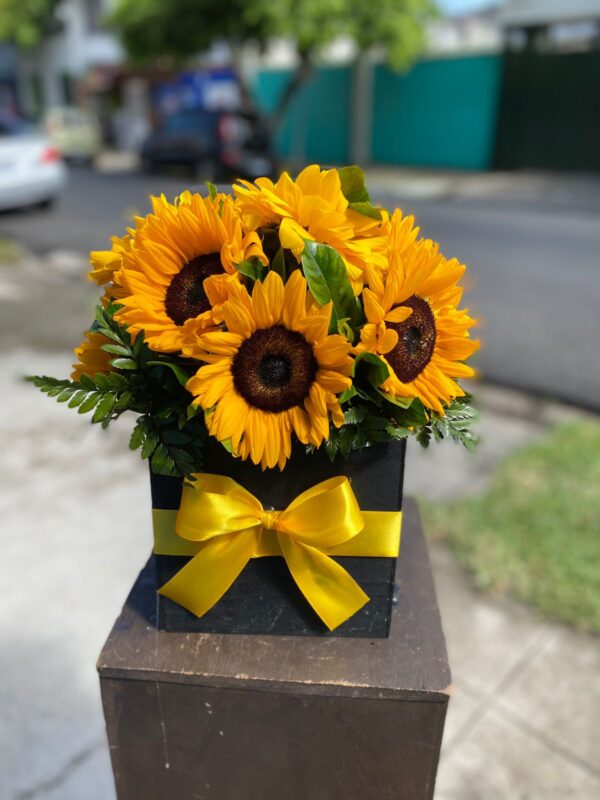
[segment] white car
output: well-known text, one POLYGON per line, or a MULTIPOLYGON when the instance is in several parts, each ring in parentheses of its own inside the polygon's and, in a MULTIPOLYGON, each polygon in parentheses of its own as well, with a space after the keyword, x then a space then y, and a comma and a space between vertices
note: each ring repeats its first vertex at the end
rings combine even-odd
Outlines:
POLYGON ((21 123, 8 123, 0 118, 0 209, 9 209, 34 205, 50 205, 61 193, 66 185, 67 171, 60 154, 46 136, 32 129, 28 129, 21 123))

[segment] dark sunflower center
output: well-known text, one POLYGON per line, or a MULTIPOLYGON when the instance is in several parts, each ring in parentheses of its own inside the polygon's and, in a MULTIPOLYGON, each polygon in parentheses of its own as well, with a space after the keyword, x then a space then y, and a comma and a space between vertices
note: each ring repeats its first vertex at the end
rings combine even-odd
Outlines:
POLYGON ((279 412, 301 404, 307 395, 315 378, 318 365, 311 346, 301 334, 278 325, 264 329, 259 329, 242 344, 233 360, 232 371, 235 390, 251 405, 264 411, 279 412))
POLYGON ((436 328, 434 315, 428 303, 414 294, 407 300, 402 302, 401 306, 407 306, 413 309, 412 313, 408 319, 401 323, 386 323, 388 327, 394 329, 398 334, 398 342, 391 352, 386 354, 386 358, 400 381, 408 383, 414 380, 425 368, 429 363, 432 357, 436 340, 436 328))
POLYGON ((217 252, 199 256, 186 263, 172 279, 165 296, 165 309, 167 314, 176 325, 182 326, 187 319, 193 318, 208 310, 210 305, 203 287, 204 280, 209 276, 223 272, 220 256, 217 252))
POLYGON ((287 358, 274 355, 265 357, 258 366, 257 371, 260 381, 266 386, 274 388, 280 388, 285 386, 289 383, 291 376, 290 362, 287 358))

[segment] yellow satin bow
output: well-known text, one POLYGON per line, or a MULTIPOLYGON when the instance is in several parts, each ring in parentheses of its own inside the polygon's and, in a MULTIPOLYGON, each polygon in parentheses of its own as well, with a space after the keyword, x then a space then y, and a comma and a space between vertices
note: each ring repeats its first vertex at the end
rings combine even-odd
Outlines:
POLYGON ((380 524, 377 534, 370 537, 378 541, 367 546, 371 552, 355 552, 356 548, 348 544, 365 528, 365 520, 347 477, 335 477, 320 483, 302 493, 282 511, 265 510, 258 499, 232 479, 224 476, 200 473, 193 484, 185 484, 175 526, 178 536, 196 545, 197 551, 190 561, 158 591, 198 616, 205 614, 227 591, 251 558, 266 555, 283 555, 297 586, 329 629, 333 630, 359 610, 370 599, 344 568, 331 557, 330 553, 343 554, 345 549, 352 555, 397 555, 399 543, 400 512, 364 512, 380 524))

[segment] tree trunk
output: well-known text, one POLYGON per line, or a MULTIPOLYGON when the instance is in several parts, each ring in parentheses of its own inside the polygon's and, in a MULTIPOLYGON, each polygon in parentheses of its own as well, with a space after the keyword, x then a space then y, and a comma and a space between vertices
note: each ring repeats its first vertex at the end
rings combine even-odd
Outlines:
POLYGON ((363 51, 359 54, 353 69, 352 80, 352 90, 350 144, 351 163, 364 165, 370 162, 372 157, 373 94, 374 90, 374 66, 368 52, 363 51))
POLYGON ((299 53, 300 61, 293 75, 288 83, 285 87, 280 97, 276 107, 270 118, 270 126, 273 131, 277 130, 281 125, 293 99, 299 89, 309 78, 312 72, 312 62, 310 52, 299 53))

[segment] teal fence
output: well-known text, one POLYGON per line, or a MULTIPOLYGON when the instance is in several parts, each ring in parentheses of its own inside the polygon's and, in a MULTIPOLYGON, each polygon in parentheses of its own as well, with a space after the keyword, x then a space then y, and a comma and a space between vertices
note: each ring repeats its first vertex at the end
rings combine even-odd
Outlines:
MULTIPOLYGON (((349 133, 351 86, 351 71, 349 67, 339 68, 322 68, 296 94, 277 137, 277 148, 281 156, 300 161, 308 161, 325 164, 330 163, 346 163, 349 159, 349 133)), ((290 79, 290 70, 270 70, 259 73, 255 93, 259 105, 268 112, 273 110, 284 87, 290 79)))
POLYGON ((372 134, 372 156, 374 161, 398 164, 469 169, 486 169, 492 165, 500 88, 502 60, 500 56, 473 56, 420 62, 407 75, 398 75, 383 67, 377 67, 375 78, 374 111, 372 134))
MULTIPOLYGON (((372 127, 372 161, 383 163, 469 169, 486 169, 492 165, 503 57, 497 55, 423 60, 406 74, 395 73, 383 66, 376 67, 372 127)), ((299 92, 278 135, 278 146, 281 156, 295 160, 323 163, 343 163, 349 161, 352 77, 351 68, 321 68, 299 92)), ((272 110, 289 76, 289 70, 260 72, 255 90, 258 101, 266 111, 272 110)))

